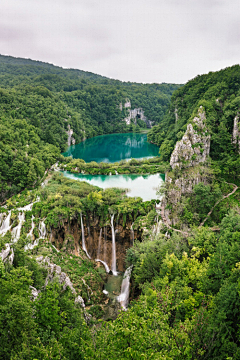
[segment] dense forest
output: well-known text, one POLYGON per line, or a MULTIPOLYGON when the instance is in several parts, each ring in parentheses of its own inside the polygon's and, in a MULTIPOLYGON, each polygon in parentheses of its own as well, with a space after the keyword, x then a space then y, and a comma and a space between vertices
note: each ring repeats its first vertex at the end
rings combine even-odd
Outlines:
POLYGON ((211 140, 210 157, 218 162, 224 172, 236 172, 239 167, 239 156, 235 146, 231 141, 233 130, 235 116, 239 114, 240 98, 240 66, 236 65, 217 72, 210 72, 209 74, 198 76, 189 82, 184 86, 175 91, 171 99, 170 107, 163 120, 156 126, 154 126, 148 134, 148 140, 160 146, 160 153, 163 160, 169 160, 172 152, 177 141, 181 139, 187 128, 188 123, 201 105, 204 107, 207 117, 207 126, 211 136, 211 140))
MULTIPOLYGON (((69 69, 64 69, 42 62, 4 56, 0 56, 0 162, 0 201, 4 200, 11 195, 39 183, 45 172, 58 158, 61 152, 67 149, 68 131, 70 127, 73 131, 72 135, 77 144, 85 138, 108 133, 132 131, 137 127, 133 124, 128 125, 123 120, 128 114, 124 106, 127 98, 131 101, 132 107, 142 107, 148 118, 157 123, 162 119, 168 107, 172 93, 179 86, 168 84, 148 84, 126 83, 79 70, 69 69), (124 104, 121 111, 119 103, 124 104)), ((142 120, 138 119, 137 124, 138 128, 146 126, 142 120)))
MULTIPOLYGON (((6 165, 14 151, 22 156, 13 171, 19 170, 19 181, 21 181, 22 162, 31 157, 33 173, 37 166, 41 167, 41 177, 57 156, 68 171, 85 171, 92 174, 120 170, 122 174, 141 171, 148 173, 166 170, 166 180, 155 199, 145 202, 138 198, 127 198, 124 191, 117 189, 101 189, 82 182, 68 179, 52 170, 48 174, 41 187, 34 186, 8 198, 0 214, 0 358, 6 360, 55 359, 97 359, 236 360, 240 359, 240 340, 239 336, 240 310, 240 130, 239 122, 240 66, 234 66, 224 70, 197 77, 175 91, 172 96, 168 111, 149 132, 148 140, 160 145, 161 164, 158 159, 107 164, 86 163, 81 160, 59 157, 60 149, 58 144, 44 139, 41 127, 30 123, 31 117, 20 119, 7 115, 4 138, 1 142, 6 165), (109 276, 104 268, 89 258, 80 241, 85 232, 88 250, 94 245, 94 238, 98 240, 103 231, 108 242, 112 235, 118 246, 122 245, 120 237, 134 236, 124 256, 125 268, 132 268, 129 305, 127 311, 123 310, 117 301, 108 297, 102 290, 109 276), (9 137, 9 129, 20 129, 9 137), (48 157, 44 157, 44 147, 48 147, 48 157), (160 206, 157 198, 163 195, 160 206), (12 142, 18 141, 18 148, 12 142)), ((42 84, 51 94, 46 111, 60 94, 62 103, 56 100, 57 107, 62 104, 63 117, 69 114, 85 126, 83 117, 77 118, 78 110, 64 101, 65 90, 49 89, 42 84)), ((18 85, 7 86, 3 91, 6 104, 1 114, 10 114, 7 97, 15 94, 18 85)), ((111 80, 88 73, 83 73, 84 81, 96 81, 97 87, 111 80)), ((69 78, 76 70, 69 70, 69 78)), ((64 70, 53 67, 57 73, 64 70)), ((56 130, 52 136, 61 136, 56 130)), ((29 77, 33 71, 30 65, 29 77)))

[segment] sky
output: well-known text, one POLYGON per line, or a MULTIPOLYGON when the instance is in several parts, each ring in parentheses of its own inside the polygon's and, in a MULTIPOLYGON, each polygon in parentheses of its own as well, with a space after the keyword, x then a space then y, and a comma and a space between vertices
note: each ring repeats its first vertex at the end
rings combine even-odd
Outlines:
POLYGON ((67 68, 75 68, 99 74, 124 81, 130 81, 148 83, 184 83, 198 75, 222 69, 240 62, 240 0, 235 0, 1 0, 0 23, 0 54, 33 59, 43 61, 67 68))

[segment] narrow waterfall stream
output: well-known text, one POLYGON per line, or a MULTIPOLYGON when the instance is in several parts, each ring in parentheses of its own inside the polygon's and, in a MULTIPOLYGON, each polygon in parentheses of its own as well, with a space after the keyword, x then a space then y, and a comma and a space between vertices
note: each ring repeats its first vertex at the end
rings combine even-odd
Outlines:
POLYGON ((114 220, 114 214, 112 214, 111 217, 111 222, 112 238, 112 272, 114 276, 117 276, 118 274, 116 268, 116 248, 115 237, 114 222, 113 224, 114 220))
POLYGON ((102 227, 100 230, 98 245, 97 257, 98 258, 94 260, 97 262, 101 262, 104 265, 106 273, 109 273, 110 271, 109 267, 106 262, 100 259, 101 251, 102 234, 102 227))
POLYGON ((89 259, 91 259, 90 255, 88 253, 85 242, 84 228, 83 224, 82 213, 81 214, 81 223, 82 239, 82 247, 89 259))
POLYGON ((25 220, 25 212, 19 212, 18 217, 18 221, 19 221, 18 225, 14 228, 12 230, 12 234, 13 242, 17 242, 19 240, 21 232, 21 228, 23 223, 25 220))
POLYGON ((126 310, 128 305, 129 299, 130 278, 131 276, 132 266, 128 267, 124 274, 122 283, 121 288, 121 292, 117 299, 120 303, 122 307, 122 308, 126 310))
POLYGON ((28 234, 27 233, 27 237, 28 237, 32 238, 33 236, 33 231, 35 227, 34 220, 35 217, 32 215, 32 219, 31 228, 28 234))
POLYGON ((2 222, 2 224, 0 228, 0 233, 1 235, 5 235, 5 234, 9 229, 10 231, 11 226, 10 225, 11 214, 11 210, 10 210, 7 216, 2 222))
POLYGON ((39 224, 39 237, 43 239, 45 239, 46 235, 46 226, 44 222, 45 221, 41 221, 39 224))

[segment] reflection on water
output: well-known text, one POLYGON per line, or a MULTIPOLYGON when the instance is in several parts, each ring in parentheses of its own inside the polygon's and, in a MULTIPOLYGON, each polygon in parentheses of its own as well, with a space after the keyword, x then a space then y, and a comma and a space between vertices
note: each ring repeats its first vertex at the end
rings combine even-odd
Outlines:
POLYGON ((157 156, 159 152, 159 148, 155 145, 147 142, 147 134, 127 133, 129 134, 114 134, 98 136, 93 138, 88 139, 78 145, 74 145, 68 148, 68 150, 62 155, 67 156, 71 156, 74 158, 79 158, 84 160, 87 162, 93 161, 100 162, 105 162, 110 163, 117 162, 121 160, 133 158, 143 158, 157 156))
POLYGON ((87 182, 91 184, 99 187, 104 189, 106 188, 115 187, 128 189, 127 196, 136 197, 141 197, 145 201, 160 198, 156 194, 156 190, 164 181, 164 174, 144 175, 136 175, 132 174, 126 175, 91 175, 73 174, 66 171, 63 171, 64 176, 68 177, 68 178, 87 182))

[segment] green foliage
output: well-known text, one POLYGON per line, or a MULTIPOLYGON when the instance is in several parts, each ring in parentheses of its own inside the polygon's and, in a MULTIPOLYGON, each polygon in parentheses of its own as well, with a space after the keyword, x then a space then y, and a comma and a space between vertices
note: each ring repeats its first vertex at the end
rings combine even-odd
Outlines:
MULTIPOLYGON (((41 62, 4 56, 0 55, 0 80, 1 84, 0 93, 0 202, 25 189, 38 185, 43 177, 46 169, 50 168, 58 159, 67 146, 68 130, 73 128, 73 136, 77 144, 85 138, 103 134, 129 132, 131 130, 123 120, 128 114, 126 108, 120 109, 120 103, 124 104, 130 98, 133 107, 143 108, 147 117, 156 122, 160 121, 168 106, 171 94, 179 86, 172 84, 146 84, 126 83, 79 70, 65 69, 41 62)), ((137 118, 137 125, 131 125, 133 131, 138 131, 146 127, 146 123, 137 118)), ((95 173, 93 169, 91 173, 95 173)))
POLYGON ((232 143, 233 120, 239 111, 240 97, 240 69, 239 64, 217 72, 210 72, 209 74, 198 76, 191 80, 186 84, 175 91, 171 99, 169 110, 165 115, 162 121, 151 129, 148 134, 148 141, 157 144, 160 148, 160 154, 163 160, 169 160, 171 155, 172 150, 176 142, 181 139, 186 130, 186 126, 196 113, 200 106, 204 107, 206 114, 206 125, 211 137, 210 155, 212 159, 219 161, 223 173, 229 173, 233 170, 236 175, 236 167, 239 161, 236 147, 232 143))

